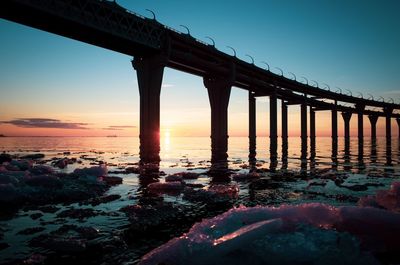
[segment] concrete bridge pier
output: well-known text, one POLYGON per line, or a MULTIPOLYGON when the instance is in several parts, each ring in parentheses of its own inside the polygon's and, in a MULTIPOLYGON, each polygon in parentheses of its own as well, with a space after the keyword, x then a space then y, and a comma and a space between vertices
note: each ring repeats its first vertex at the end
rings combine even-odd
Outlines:
POLYGON ((376 142, 376 125, 379 117, 376 115, 368 115, 369 120, 371 125, 371 140, 372 142, 376 142))
POLYGON ((398 137, 400 140, 400 118, 396 118, 396 119, 398 126, 398 137))
POLYGON ((350 122, 352 114, 351 112, 342 112, 342 116, 344 121, 344 131, 345 145, 345 149, 349 149, 350 143, 350 122))
POLYGON ((256 99, 254 95, 254 92, 250 91, 249 92, 248 97, 249 103, 249 159, 254 159, 256 156, 256 99))
POLYGON ((316 154, 316 133, 315 116, 315 109, 312 107, 310 107, 310 145, 311 146, 310 151, 311 158, 314 158, 316 154))
POLYGON ((300 166, 303 173, 305 173, 307 169, 307 121, 307 105, 305 100, 301 105, 301 153, 301 164, 300 166))
POLYGON ((156 162, 160 161, 159 153, 160 149, 160 95, 164 69, 165 65, 165 62, 162 56, 158 55, 151 55, 153 56, 141 57, 135 57, 132 61, 132 66, 136 69, 140 98, 140 157, 141 163, 156 162))
POLYGON ((269 96, 270 102, 270 154, 271 166, 272 168, 276 167, 277 159, 277 107, 277 96, 276 91, 273 91, 271 95, 269 96))
POLYGON ((384 113, 385 111, 386 127, 386 144, 387 146, 391 146, 391 136, 392 138, 391 131, 391 117, 393 110, 394 109, 389 108, 385 108, 384 113))
POLYGON ((332 157, 337 157, 338 141, 338 126, 337 115, 337 111, 336 109, 332 109, 331 114, 332 115, 331 120, 331 128, 332 146, 332 157))
POLYGON ((358 154, 359 160, 362 160, 363 158, 364 137, 363 126, 363 112, 365 108, 365 106, 363 105, 356 105, 357 114, 358 118, 358 154))
POLYGON ((211 149, 212 153, 211 162, 222 162, 227 160, 228 154, 227 155, 228 147, 228 107, 231 89, 231 82, 225 81, 227 80, 223 78, 209 77, 204 77, 203 82, 208 92, 209 100, 211 108, 211 149))
POLYGON ((301 149, 302 155, 307 154, 307 106, 306 102, 303 102, 301 105, 301 149))
POLYGON ((282 128, 281 132, 282 144, 282 152, 284 152, 286 150, 287 153, 288 143, 288 108, 287 101, 286 103, 283 99, 281 102, 281 108, 282 122, 281 124, 282 128))

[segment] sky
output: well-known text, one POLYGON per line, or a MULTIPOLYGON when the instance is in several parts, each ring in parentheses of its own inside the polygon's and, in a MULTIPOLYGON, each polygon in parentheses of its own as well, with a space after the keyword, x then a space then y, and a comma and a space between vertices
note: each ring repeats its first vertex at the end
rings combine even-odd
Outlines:
MULTIPOLYGON (((400 69, 398 65, 400 58, 400 32, 400 1, 342 0, 256 0, 250 1, 236 0, 204 1, 164 0, 117 0, 121 6, 145 16, 153 17, 146 9, 154 11, 158 21, 180 31, 187 32, 181 25, 187 26, 192 36, 207 42, 206 36, 213 37, 217 49, 232 55, 228 46, 234 47, 239 58, 250 61, 246 54, 254 56, 256 66, 265 67, 261 61, 266 61, 274 72, 279 73, 278 66, 288 78, 293 71, 299 80, 301 76, 318 82, 322 88, 326 83, 333 89, 351 90, 354 95, 361 93, 367 97, 371 93, 376 99, 380 96, 400 102, 400 69)), ((139 125, 139 96, 135 72, 131 65, 129 56, 0 19, 0 134, 22 136, 103 136, 108 135, 137 136, 139 125)), ((210 136, 210 110, 207 92, 200 78, 170 69, 165 69, 161 97, 161 133, 173 136, 210 136)), ((247 92, 233 86, 229 106, 229 136, 248 136, 248 111, 247 92)), ((269 131, 268 97, 257 99, 257 136, 267 136, 269 131)), ((317 136, 330 136, 330 111, 317 112, 317 136)), ((299 106, 289 106, 289 135, 298 136, 300 131, 299 106)), ((378 135, 384 135, 384 121, 382 117, 378 122, 378 135)), ((351 126, 352 135, 356 135, 357 120, 353 115, 351 126)), ((369 135, 369 123, 366 116, 364 124, 365 135, 369 135)), ((343 135, 343 121, 339 118, 339 135, 343 135)), ((393 133, 397 132, 396 122, 392 121, 393 133)))

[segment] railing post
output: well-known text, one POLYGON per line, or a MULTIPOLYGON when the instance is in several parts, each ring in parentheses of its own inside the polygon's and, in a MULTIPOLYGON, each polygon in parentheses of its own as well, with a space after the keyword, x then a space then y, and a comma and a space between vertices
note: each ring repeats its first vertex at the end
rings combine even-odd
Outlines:
POLYGON ((142 163, 152 162, 156 162, 160 161, 159 153, 160 149, 160 95, 164 69, 165 61, 163 57, 159 55, 153 55, 146 57, 136 57, 132 61, 132 65, 137 72, 137 76, 140 98, 140 159, 142 163))

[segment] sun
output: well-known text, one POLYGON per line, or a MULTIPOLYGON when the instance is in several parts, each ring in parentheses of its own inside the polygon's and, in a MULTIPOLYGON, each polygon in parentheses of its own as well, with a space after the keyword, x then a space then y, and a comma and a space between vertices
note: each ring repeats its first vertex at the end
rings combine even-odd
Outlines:
POLYGON ((166 149, 168 149, 170 145, 170 138, 171 134, 169 129, 166 129, 164 133, 164 142, 166 149))

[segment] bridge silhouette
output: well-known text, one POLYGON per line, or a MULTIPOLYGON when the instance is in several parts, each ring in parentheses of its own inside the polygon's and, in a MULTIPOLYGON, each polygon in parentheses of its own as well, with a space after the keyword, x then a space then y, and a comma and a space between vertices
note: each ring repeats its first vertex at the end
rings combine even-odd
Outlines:
POLYGON ((270 155, 271 165, 277 164, 277 123, 277 101, 281 100, 282 124, 282 150, 287 152, 288 142, 288 105, 301 105, 301 144, 302 158, 306 158, 308 149, 308 114, 309 118, 311 154, 315 153, 316 124, 315 111, 331 110, 332 156, 337 156, 338 140, 338 113, 343 114, 345 147, 348 151, 350 143, 350 121, 353 114, 357 114, 358 124, 358 144, 359 158, 363 156, 363 116, 367 115, 371 124, 371 139, 376 142, 376 124, 379 117, 384 117, 386 122, 386 141, 389 152, 391 147, 391 119, 396 119, 400 130, 400 105, 393 102, 387 102, 345 94, 340 91, 333 91, 309 84, 307 79, 303 78, 305 83, 299 82, 293 73, 293 79, 284 76, 282 70, 280 75, 271 72, 269 68, 265 69, 255 66, 253 58, 251 64, 236 57, 236 53, 232 56, 216 49, 215 44, 208 44, 191 36, 189 32, 181 33, 160 23, 154 18, 150 19, 131 12, 120 6, 115 1, 99 0, 2 0, 0 12, 1 18, 74 39, 125 54, 133 56, 132 65, 136 71, 140 95, 140 158, 142 162, 159 161, 160 141, 160 94, 164 68, 167 67, 201 77, 208 93, 211 110, 211 162, 227 162, 228 142, 228 105, 232 86, 248 90, 249 110, 249 158, 254 159, 256 155, 256 98, 268 96, 270 103, 270 155))

